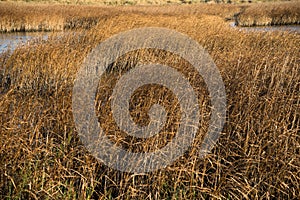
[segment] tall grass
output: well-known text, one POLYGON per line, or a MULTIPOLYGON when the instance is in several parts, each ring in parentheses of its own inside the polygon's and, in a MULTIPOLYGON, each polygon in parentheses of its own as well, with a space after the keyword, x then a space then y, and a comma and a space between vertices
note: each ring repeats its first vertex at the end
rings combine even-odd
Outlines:
POLYGON ((137 13, 135 14, 151 13, 151 15, 159 14, 166 15, 188 15, 192 14, 195 15, 206 14, 221 15, 225 13, 230 16, 239 11, 239 7, 232 5, 228 5, 220 6, 216 5, 176 6, 163 6, 165 7, 155 6, 150 7, 148 6, 124 7, 119 6, 115 7, 103 6, 94 6, 56 5, 34 4, 23 4, 0 2, 0 32, 33 31, 59 31, 77 29, 88 29, 100 23, 99 21, 109 19, 117 15, 127 13, 137 13))
MULTIPOLYGON (((168 15, 144 11, 140 12, 130 12, 113 16, 108 19, 102 19, 98 25, 89 30, 58 37, 53 34, 48 40, 41 43, 36 41, 30 45, 17 48, 14 52, 1 54, 0 59, 1 84, 0 93, 0 198, 5 199, 181 199, 275 199, 295 199, 300 196, 300 140, 299 136, 300 122, 300 97, 299 34, 293 34, 277 32, 271 33, 241 33, 231 29, 220 17, 189 13, 168 15), (199 77, 194 77, 194 72, 190 65, 182 59, 164 52, 149 50, 133 52, 118 60, 114 65, 123 72, 140 63, 146 63, 153 60, 173 66, 187 77, 197 92, 201 106, 201 125, 194 144, 190 150, 173 164, 164 169, 147 174, 134 174, 119 172, 104 165, 89 154, 79 140, 73 119, 71 103, 73 83, 77 72, 88 53, 100 42, 117 33, 139 27, 147 26, 167 27, 189 35, 205 47, 214 60, 220 71, 225 83, 228 105, 228 117, 220 138, 212 153, 200 160, 197 152, 202 136, 206 133, 210 111, 210 104, 205 86, 199 77)), ((175 98, 163 88, 148 86, 145 91, 139 90, 135 93, 140 99, 132 98, 132 105, 136 105, 132 112, 133 119, 142 124, 148 122, 144 111, 151 105, 159 100, 174 117, 165 131, 169 138, 161 134, 157 138, 161 140, 139 141, 126 137, 116 129, 108 107, 98 108, 99 121, 104 130, 116 134, 117 143, 133 151, 147 151, 165 144, 174 133, 178 111, 175 98), (162 94, 166 94, 166 98, 156 99, 162 94), (155 91, 157 95, 151 95, 151 91, 155 91)), ((115 81, 121 73, 107 72, 107 76, 102 77, 96 99, 100 103, 108 97, 115 81)))
POLYGON ((299 24, 299 4, 295 1, 290 2, 269 3, 261 4, 221 4, 215 5, 203 4, 187 5, 143 6, 116 6, 82 5, 46 4, 28 4, 5 2, 0 2, 0 32, 39 31, 65 31, 75 29, 89 29, 99 24, 102 19, 109 19, 120 14, 130 13, 133 14, 149 14, 153 15, 157 14, 161 15, 178 16, 178 15, 187 16, 191 15, 195 16, 205 14, 220 16, 227 19, 234 19, 237 25, 244 26, 281 25, 299 24))
POLYGON ((86 5, 153 5, 182 4, 189 4, 208 3, 237 3, 266 2, 287 1, 289 0, 154 0, 150 1, 144 0, 2 0, 2 1, 28 3, 37 4, 35 3, 52 4, 59 4, 86 5))
POLYGON ((97 24, 99 18, 106 18, 109 16, 113 16, 116 12, 112 9, 105 7, 84 6, 82 7, 78 6, 64 5, 54 5, 26 4, 10 3, 0 2, 0 32, 11 32, 24 31, 28 32, 33 31, 60 31, 72 29, 77 28, 88 29, 97 24))

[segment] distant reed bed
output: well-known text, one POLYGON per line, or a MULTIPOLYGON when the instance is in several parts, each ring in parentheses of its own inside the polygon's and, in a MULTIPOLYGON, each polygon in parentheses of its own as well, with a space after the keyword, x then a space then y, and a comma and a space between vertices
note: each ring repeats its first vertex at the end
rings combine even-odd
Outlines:
POLYGON ((205 4, 197 5, 191 5, 159 6, 132 6, 126 7, 118 6, 114 7, 106 6, 91 6, 87 5, 83 6, 74 5, 30 4, 18 3, 0 2, 0 32, 15 32, 24 31, 28 32, 33 31, 60 31, 76 29, 89 29, 98 24, 99 24, 99 21, 108 20, 115 16, 129 13, 142 15, 146 13, 153 15, 157 14, 162 15, 182 15, 182 16, 207 14, 225 17, 226 16, 232 16, 234 13, 239 11, 239 7, 232 5, 209 5, 205 4))
POLYGON ((62 31, 76 29, 89 29, 98 24, 100 20, 109 19, 114 16, 127 13, 138 14, 151 14, 183 16, 208 14, 219 16, 225 19, 235 20, 236 25, 243 26, 257 26, 280 25, 296 25, 300 23, 299 11, 300 7, 297 1, 285 2, 250 4, 216 4, 212 5, 208 4, 179 5, 151 6, 119 6, 83 5, 50 4, 28 3, 30 4, 11 2, 0 2, 0 32, 4 32, 57 31, 62 31))
POLYGON ((109 8, 101 7, 85 6, 83 10, 80 6, 56 5, 34 4, 26 4, 10 3, 0 2, 0 32, 15 32, 24 31, 28 32, 33 31, 60 31, 74 29, 75 27, 78 29, 88 29, 97 24, 99 17, 104 18, 108 16, 113 16, 114 14, 109 8))
POLYGON ((242 26, 259 26, 282 25, 300 25, 300 6, 299 1, 291 1, 289 2, 264 3, 260 4, 253 4, 247 7, 237 16, 236 20, 236 24, 242 26))

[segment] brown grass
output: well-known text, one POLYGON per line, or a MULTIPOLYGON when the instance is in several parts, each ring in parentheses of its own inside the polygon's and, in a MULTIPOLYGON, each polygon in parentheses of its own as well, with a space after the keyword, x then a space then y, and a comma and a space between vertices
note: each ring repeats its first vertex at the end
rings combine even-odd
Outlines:
MULTIPOLYGON (((36 4, 36 3, 51 4, 57 4, 86 5, 138 5, 153 5, 157 4, 161 5, 166 4, 178 4, 186 2, 184 0, 155 0, 151 1, 143 0, 4 0, 6 1, 36 4)), ((187 1, 186 3, 190 2, 191 3, 195 3, 195 0, 189 0, 191 1, 187 1)))
POLYGON ((299 1, 292 1, 290 2, 269 3, 259 4, 253 4, 247 8, 238 15, 236 19, 236 23, 241 26, 258 26, 281 25, 295 25, 300 24, 300 6, 299 1))
POLYGON ((82 5, 134 5, 164 5, 189 4, 210 3, 245 3, 250 2, 248 3, 259 2, 271 2, 286 1, 290 1, 288 0, 150 0, 152 1, 146 0, 1 0, 3 1, 12 2, 36 4, 36 3, 41 4, 39 3, 47 4, 51 4, 82 5))
MULTIPOLYGON (((180 199, 295 199, 300 196, 300 140, 299 136, 300 122, 300 97, 299 34, 276 33, 253 33, 249 34, 237 32, 229 27, 219 16, 211 16, 181 11, 174 14, 155 14, 142 8, 140 12, 127 12, 100 21, 97 26, 88 31, 79 31, 75 36, 71 34, 60 37, 53 35, 45 42, 34 41, 31 45, 20 47, 11 53, 5 53, 0 56, 1 87, 0 92, 0 198, 5 199, 180 199), (166 169, 147 174, 133 174, 119 172, 103 165, 89 154, 79 140, 73 120, 71 102, 74 78, 85 57, 98 43, 119 32, 145 26, 155 26, 171 28, 186 34, 193 38, 206 48, 220 70, 225 83, 228 105, 228 118, 217 145, 210 154, 203 159, 199 159, 197 151, 201 139, 207 128, 207 119, 210 112, 206 89, 198 78, 193 76, 193 71, 188 64, 181 59, 163 52, 144 51, 134 52, 116 62, 116 66, 125 70, 141 62, 152 60, 170 64, 186 75, 198 93, 203 117, 197 138, 191 150, 166 169)), ((154 143, 158 147, 166 143, 168 139, 161 135, 158 144, 153 141, 145 141, 141 147, 137 141, 122 137, 122 133, 116 132, 121 144, 134 151, 148 151, 154 143)), ((144 91, 136 91, 146 105, 142 106, 133 97, 132 101, 138 105, 132 116, 140 123, 148 122, 143 111, 158 99, 144 91), (137 118, 139 113, 143 118, 137 118)), ((112 89, 110 84, 117 78, 119 74, 109 73, 108 79, 102 78, 103 87, 99 88, 98 100, 106 99, 112 89)), ((108 109, 103 108, 98 111, 103 117, 99 119, 102 127, 109 131, 116 131, 108 109)), ((175 117, 178 113, 175 105, 176 99, 168 92, 166 98, 160 100, 175 117)), ((148 91, 154 90, 159 94, 164 93, 164 89, 152 87, 148 91)), ((166 132, 171 135, 174 130, 171 126, 166 132)))
POLYGON ((97 24, 99 17, 103 18, 108 16, 113 16, 113 13, 109 12, 112 10, 105 7, 98 8, 91 6, 87 6, 83 9, 77 6, 53 5, 20 4, 14 3, 4 3, 0 2, 0 32, 33 31, 61 31, 76 28, 88 29, 97 24))
POLYGON ((237 25, 244 26, 289 25, 299 24, 299 12, 300 8, 298 2, 294 1, 292 2, 286 2, 259 4, 233 4, 235 5, 225 4, 212 5, 206 4, 184 5, 144 6, 113 6, 85 5, 80 7, 75 5, 51 4, 27 4, 12 2, 0 2, 0 32, 39 31, 63 31, 75 29, 89 29, 98 24, 104 19, 109 19, 115 16, 129 13, 145 15, 145 13, 153 15, 157 14, 171 16, 188 16, 193 15, 195 16, 205 14, 219 16, 228 19, 234 19, 237 25))
POLYGON ((126 7, 118 6, 114 7, 106 6, 94 6, 56 5, 34 4, 24 4, 0 2, 0 32, 31 31, 60 31, 74 29, 88 29, 96 25, 101 23, 101 21, 106 20, 118 15, 122 15, 130 13, 143 15, 148 14, 154 15, 159 14, 159 15, 176 16, 180 15, 185 16, 206 14, 215 15, 223 17, 231 16, 235 13, 239 11, 239 7, 234 5, 211 5, 203 4, 199 5, 155 6, 132 6, 126 7))

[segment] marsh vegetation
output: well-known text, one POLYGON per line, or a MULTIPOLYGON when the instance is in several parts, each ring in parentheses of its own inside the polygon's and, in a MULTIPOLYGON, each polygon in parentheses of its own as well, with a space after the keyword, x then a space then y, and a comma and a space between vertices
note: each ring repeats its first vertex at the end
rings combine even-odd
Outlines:
MULTIPOLYGON (((299 51, 300 35, 296 33, 281 32, 253 33, 238 32, 230 27, 224 19, 240 11, 240 7, 236 5, 182 5, 141 7, 137 6, 124 7, 70 6, 62 5, 40 6, 21 5, 14 10, 8 9, 11 4, 0 3, 2 30, 18 30, 22 23, 30 25, 24 27, 38 27, 43 21, 47 30, 64 29, 69 22, 77 16, 90 19, 98 19, 89 26, 74 24, 73 28, 78 34, 57 35, 54 31, 46 40, 33 40, 27 45, 18 47, 12 52, 3 52, 0 56, 0 199, 209 199, 295 199, 300 196, 300 80, 299 51), (118 59, 114 66, 122 71, 111 71, 101 78, 96 98, 98 105, 108 100, 114 84, 121 74, 140 64, 152 62, 159 62, 173 67, 182 73, 191 83, 198 95, 201 109, 200 127, 193 145, 189 151, 169 167, 147 174, 134 174, 117 171, 104 165, 93 157, 84 147, 79 139, 73 119, 72 110, 72 90, 76 74, 89 52, 102 41, 118 33, 135 28, 152 26, 169 28, 185 34, 194 39, 206 49, 218 67, 224 81, 227 97, 227 119, 220 138, 211 153, 204 158, 199 158, 198 149, 203 137, 207 130, 210 113, 210 103, 207 89, 201 77, 196 76, 190 64, 179 57, 162 51, 144 50, 132 52, 118 59), (13 25, 2 25, 11 20, 13 25), (19 12, 19 17, 15 17, 14 12, 19 12)), ((146 152, 158 149, 170 140, 176 130, 176 120, 180 114, 174 95, 164 88, 156 86, 151 86, 137 91, 132 99, 132 117, 137 123, 146 124, 148 119, 145 111, 152 105, 158 102, 165 106, 171 117, 163 133, 149 140, 143 141, 128 137, 116 127, 108 106, 96 106, 100 124, 114 142, 133 152, 146 152)))

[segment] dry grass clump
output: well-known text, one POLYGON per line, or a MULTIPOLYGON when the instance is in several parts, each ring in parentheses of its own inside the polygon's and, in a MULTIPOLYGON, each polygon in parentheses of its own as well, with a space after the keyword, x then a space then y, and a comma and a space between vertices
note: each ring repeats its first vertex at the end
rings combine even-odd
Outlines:
POLYGON ((242 26, 257 26, 280 25, 295 25, 300 24, 300 5, 298 1, 292 1, 290 2, 269 3, 261 4, 254 4, 248 7, 237 16, 236 20, 236 24, 242 26))
MULTIPOLYGON (((0 103, 0 197, 11 199, 191 199, 275 199, 295 199, 300 196, 300 140, 299 136, 300 122, 300 93, 299 34, 276 33, 241 33, 231 29, 220 17, 200 15, 176 16, 130 13, 112 16, 109 20, 104 19, 90 31, 83 31, 61 37, 52 36, 41 44, 37 41, 28 46, 20 47, 10 54, 6 53, 0 55, 0 70, 1 74, 0 103), (207 128, 210 111, 210 105, 205 85, 195 74, 189 63, 176 56, 161 51, 145 50, 130 53, 116 61, 115 66, 122 73, 140 63, 147 63, 152 61, 165 63, 177 69, 187 77, 197 92, 201 106, 201 125, 194 144, 189 151, 173 164, 165 169, 146 174, 133 174, 120 172, 105 166, 90 155, 79 140, 72 114, 72 90, 76 73, 87 55, 98 43, 119 32, 145 26, 167 27, 189 35, 206 48, 219 68, 226 87, 228 110, 228 118, 217 145, 209 155, 200 160, 197 151, 207 128)), ((167 136, 160 134, 158 140, 142 141, 126 137, 115 126, 108 106, 98 107, 99 123, 111 136, 116 133, 115 142, 136 152, 153 150, 153 145, 159 147, 171 139, 176 129, 176 121, 179 114, 175 97, 164 88, 153 86, 147 86, 146 90, 138 90, 132 98, 132 115, 137 123, 147 123, 147 116, 144 112, 154 103, 159 102, 167 107, 169 113, 174 114, 165 130, 167 136), (166 97, 160 97, 164 92, 166 97)), ((99 104, 107 99, 120 73, 108 71, 101 81, 96 99, 99 104)))

